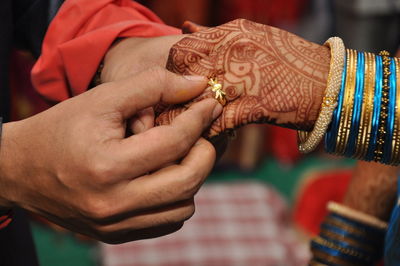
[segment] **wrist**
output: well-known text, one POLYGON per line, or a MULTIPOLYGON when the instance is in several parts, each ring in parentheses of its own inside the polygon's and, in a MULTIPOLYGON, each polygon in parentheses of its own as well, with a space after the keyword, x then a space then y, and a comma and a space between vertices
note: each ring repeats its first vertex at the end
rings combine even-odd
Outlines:
POLYGON ((0 148, 0 210, 11 208, 15 205, 16 200, 14 196, 17 195, 16 191, 17 189, 16 176, 18 176, 17 172, 21 171, 21 161, 18 157, 18 143, 15 137, 15 128, 19 122, 12 122, 3 124, 2 134, 0 148))
POLYGON ((323 66, 318 69, 313 69, 313 71, 320 71, 321 73, 319 77, 315 77, 312 81, 312 88, 310 102, 309 106, 310 106, 309 116, 305 118, 304 125, 303 129, 308 131, 312 130, 321 110, 323 99, 327 88, 328 76, 330 68, 331 54, 330 49, 325 46, 319 46, 319 50, 318 54, 324 59, 319 63, 323 66))
MULTIPOLYGON (((314 56, 318 54, 318 64, 306 64, 311 69, 308 69, 306 74, 304 69, 296 65, 301 59, 299 58, 295 60, 289 65, 291 69, 297 72, 296 75, 298 81, 296 85, 298 88, 291 88, 289 89, 297 90, 299 95, 296 108, 294 108, 292 112, 278 112, 271 115, 278 125, 294 129, 305 131, 310 131, 312 130, 320 112, 324 95, 327 87, 327 83, 330 66, 330 61, 331 57, 329 48, 325 46, 310 43, 310 46, 314 46, 314 56)), ((308 58, 312 63, 311 59, 316 60, 315 58, 308 58)), ((282 89, 282 96, 284 92, 282 89)), ((291 97, 296 97, 295 95, 291 97)))
POLYGON ((122 39, 114 44, 108 51, 105 56, 103 61, 104 65, 101 75, 101 82, 108 82, 123 79, 152 67, 160 66, 161 67, 165 67, 168 59, 169 51, 173 44, 182 39, 185 35, 171 35, 167 36, 150 38, 146 38, 134 37, 122 39))

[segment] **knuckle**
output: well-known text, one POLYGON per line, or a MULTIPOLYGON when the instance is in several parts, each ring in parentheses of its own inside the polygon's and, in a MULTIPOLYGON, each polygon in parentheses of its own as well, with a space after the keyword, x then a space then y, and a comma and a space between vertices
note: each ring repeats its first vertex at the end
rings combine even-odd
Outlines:
POLYGON ((183 129, 179 129, 175 127, 172 125, 167 125, 169 126, 165 126, 165 128, 164 135, 166 140, 169 140, 167 145, 169 149, 174 151, 174 153, 178 155, 180 157, 185 155, 190 149, 193 144, 192 141, 193 137, 191 135, 187 130, 183 129))
POLYGON ((232 21, 233 24, 240 24, 244 22, 247 22, 249 20, 242 18, 238 18, 232 21))
POLYGON ((184 221, 188 220, 194 215, 195 211, 195 204, 193 203, 191 204, 186 208, 185 208, 184 212, 182 216, 182 221, 184 221))
POLYGON ((206 157, 210 158, 213 161, 215 161, 216 157, 216 151, 215 147, 208 141, 204 140, 202 141, 198 144, 203 146, 203 150, 202 154, 206 157))
POLYGON ((114 207, 107 200, 95 197, 90 197, 82 204, 84 213, 85 216, 90 219, 95 221, 104 220, 112 216, 113 216, 113 211, 114 207))
POLYGON ((162 67, 156 66, 147 70, 147 73, 152 79, 161 84, 164 84, 168 78, 169 75, 168 74, 167 70, 163 69, 162 67))
POLYGON ((183 196, 184 199, 189 199, 194 197, 194 196, 198 191, 199 190, 203 180, 202 175, 198 173, 195 169, 187 167, 184 167, 184 172, 183 170, 182 177, 183 183, 181 188, 181 192, 183 196))
POLYGON ((107 184, 112 180, 111 176, 115 175, 115 171, 116 167, 115 165, 116 164, 111 161, 100 160, 96 160, 91 163, 89 171, 90 171, 91 175, 96 181, 99 184, 107 184))
POLYGON ((189 137, 187 132, 183 131, 182 133, 182 137, 181 138, 178 142, 176 146, 176 149, 179 155, 184 156, 190 149, 192 145, 192 142, 189 137))

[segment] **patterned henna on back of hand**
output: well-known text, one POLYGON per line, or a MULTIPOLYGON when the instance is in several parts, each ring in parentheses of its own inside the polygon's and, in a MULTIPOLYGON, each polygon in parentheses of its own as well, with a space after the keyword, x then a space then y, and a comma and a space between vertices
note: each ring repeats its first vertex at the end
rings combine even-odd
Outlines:
MULTIPOLYGON (((173 72, 186 75, 202 75, 212 78, 217 78, 221 85, 227 101, 222 114, 213 124, 205 137, 212 137, 229 130, 251 123, 270 123, 295 129, 310 130, 318 115, 326 83, 330 60, 330 53, 328 48, 307 41, 297 36, 283 30, 242 19, 238 19, 214 28, 208 28, 187 36, 177 43, 171 49, 167 65, 167 69, 173 72)), ((156 110, 157 116, 156 124, 169 124, 173 118, 188 108, 192 103, 204 98, 216 96, 208 88, 201 96, 191 102, 184 105, 170 106, 158 106, 156 110)))

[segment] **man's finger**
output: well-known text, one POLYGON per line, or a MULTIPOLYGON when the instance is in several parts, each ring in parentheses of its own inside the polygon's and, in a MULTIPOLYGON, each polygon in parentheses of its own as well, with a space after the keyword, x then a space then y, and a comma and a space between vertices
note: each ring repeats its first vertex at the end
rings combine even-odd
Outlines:
POLYGON ((93 235, 93 237, 99 239, 103 242, 110 244, 119 244, 137 240, 155 238, 167 235, 175 232, 181 229, 183 225, 183 221, 178 223, 165 225, 137 230, 126 230, 122 231, 118 234, 112 234, 108 236, 102 238, 97 235, 93 235))
POLYGON ((107 103, 101 109, 108 108, 121 112, 123 118, 127 118, 131 117, 140 110, 153 106, 160 102, 175 104, 188 101, 197 96, 206 88, 208 78, 200 76, 180 76, 159 67, 155 67, 146 71, 144 71, 132 77, 119 81, 106 84, 100 89, 106 99, 102 104, 107 103))
POLYGON ((190 149, 212 122, 222 111, 222 107, 215 99, 207 99, 194 104, 186 111, 176 117, 170 125, 156 127, 149 130, 138 135, 134 135, 118 142, 119 147, 114 150, 119 151, 113 156, 119 160, 119 168, 122 174, 120 178, 129 178, 133 176, 140 176, 146 173, 158 169, 166 164, 182 158, 190 149))
POLYGON ((154 127, 154 121, 155 117, 153 108, 152 107, 148 107, 148 108, 142 110, 138 112, 135 116, 135 117, 130 120, 130 130, 131 130, 133 134, 138 134, 143 132, 153 127, 154 127))
POLYGON ((144 176, 131 180, 127 185, 125 182, 114 198, 116 207, 114 213, 126 213, 132 210, 143 210, 157 208, 192 198, 196 193, 213 167, 215 160, 215 150, 211 143, 201 138, 179 165, 173 165, 162 169, 149 175, 144 176))
POLYGON ((118 232, 125 232, 141 230, 148 228, 152 228, 174 224, 180 223, 186 221, 193 215, 195 210, 194 200, 193 198, 188 200, 160 208, 155 209, 147 211, 137 212, 133 215, 128 216, 121 220, 114 223, 110 223, 99 225, 94 225, 94 228, 100 233, 107 235, 118 236, 118 232))

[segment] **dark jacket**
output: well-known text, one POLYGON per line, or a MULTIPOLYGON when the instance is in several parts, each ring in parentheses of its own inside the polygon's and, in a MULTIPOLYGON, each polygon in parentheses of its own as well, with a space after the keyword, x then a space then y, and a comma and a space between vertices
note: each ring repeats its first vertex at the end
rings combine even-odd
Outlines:
MULTIPOLYGON (((19 48, 31 51, 35 57, 39 57, 42 41, 49 22, 54 15, 59 6, 61 1, 57 0, 0 0, 0 115, 5 123, 9 120, 10 112, 9 68, 10 53, 12 49, 19 48)), ((38 265, 37 259, 28 221, 25 213, 21 210, 15 210, 14 218, 10 225, 4 229, 0 231, 0 266, 33 266, 38 265)))

